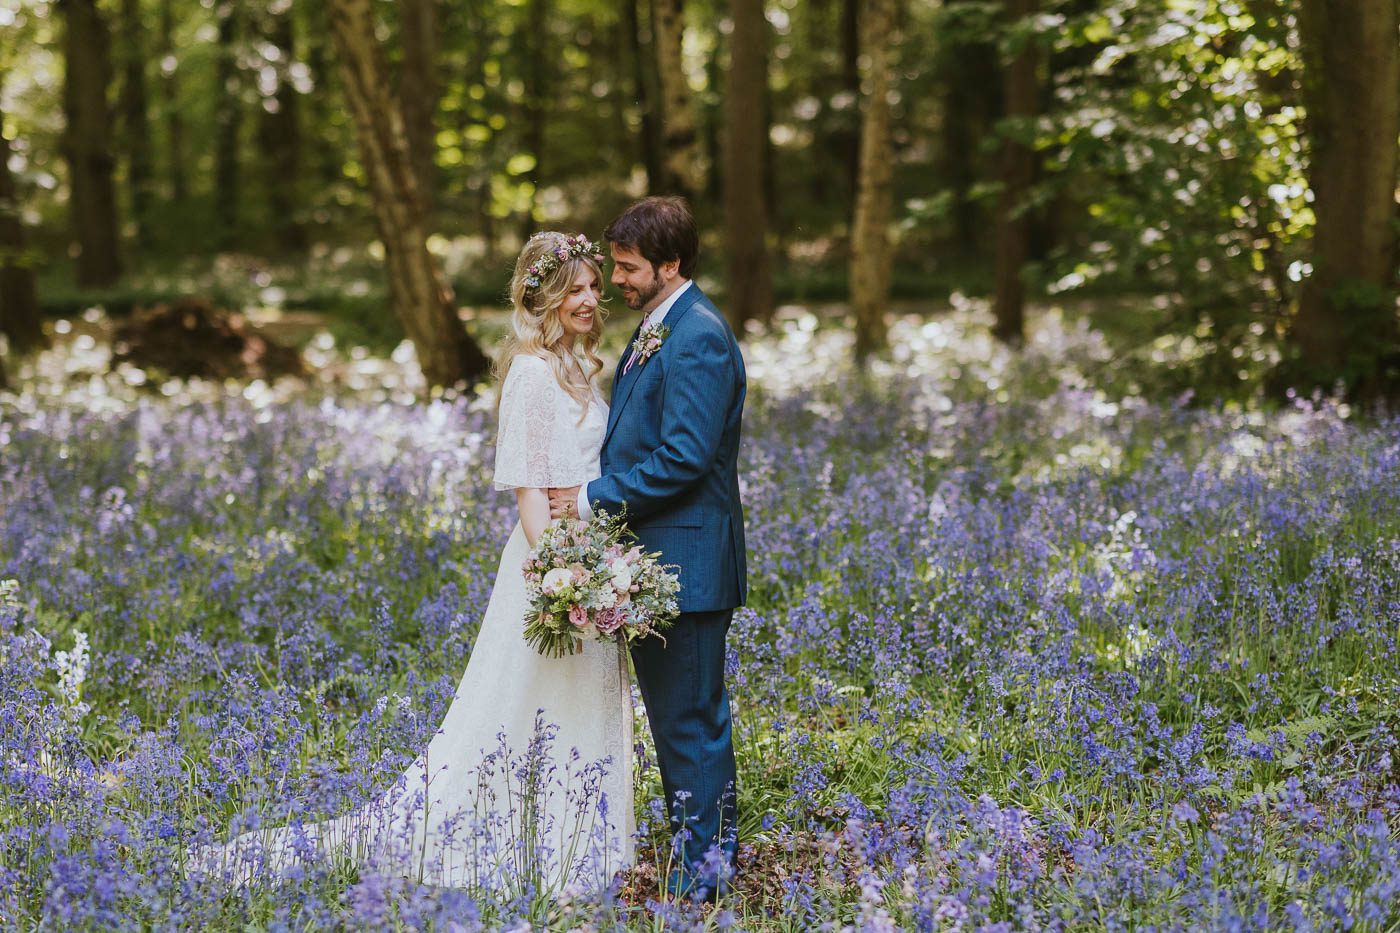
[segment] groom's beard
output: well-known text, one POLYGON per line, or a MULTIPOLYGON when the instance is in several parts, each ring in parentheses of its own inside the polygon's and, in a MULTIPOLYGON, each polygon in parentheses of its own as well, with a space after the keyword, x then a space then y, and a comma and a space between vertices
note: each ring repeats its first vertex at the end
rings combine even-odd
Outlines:
POLYGON ((655 274, 652 284, 644 289, 633 290, 623 289, 624 302, 633 310, 641 310, 647 307, 663 289, 665 283, 655 274))

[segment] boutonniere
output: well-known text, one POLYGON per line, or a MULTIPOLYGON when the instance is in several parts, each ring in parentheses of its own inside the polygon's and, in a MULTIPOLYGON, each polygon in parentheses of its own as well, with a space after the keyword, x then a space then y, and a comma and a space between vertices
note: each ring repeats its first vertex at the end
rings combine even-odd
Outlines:
POLYGON ((664 341, 670 332, 670 328, 662 322, 643 327, 639 332, 635 344, 638 365, 642 365, 661 348, 664 341))

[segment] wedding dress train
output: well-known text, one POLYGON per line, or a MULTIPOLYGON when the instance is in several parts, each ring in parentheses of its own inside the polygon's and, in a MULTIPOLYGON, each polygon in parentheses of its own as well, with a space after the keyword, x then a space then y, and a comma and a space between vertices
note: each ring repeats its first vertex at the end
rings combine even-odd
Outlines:
MULTIPOLYGON (((528 603, 522 570, 529 546, 518 523, 505 546, 479 635, 440 730, 408 772, 374 803, 328 821, 247 832, 195 859, 205 870, 246 880, 256 872, 282 872, 304 858, 329 857, 447 887, 552 890, 605 885, 633 856, 632 703, 625 651, 613 642, 585 642, 581 654, 547 659, 525 643, 521 630, 528 603)), ((495 474, 497 488, 571 486, 595 478, 608 409, 596 392, 587 410, 558 385, 545 360, 517 356, 503 387, 495 474)))

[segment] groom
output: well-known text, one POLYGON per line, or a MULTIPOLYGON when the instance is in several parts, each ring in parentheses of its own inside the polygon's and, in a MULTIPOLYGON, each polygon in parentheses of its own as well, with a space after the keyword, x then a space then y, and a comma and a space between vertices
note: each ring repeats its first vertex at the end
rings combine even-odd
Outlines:
POLYGON ((664 639, 647 638, 633 645, 632 657, 651 726, 672 824, 684 843, 666 885, 672 896, 713 897, 733 870, 736 845, 736 772, 728 695, 724 683, 725 639, 734 611, 747 598, 746 555, 736 462, 746 388, 745 368, 734 334, 719 311, 692 281, 699 248, 698 230, 687 202, 679 197, 650 197, 634 203, 605 230, 615 268, 611 277, 629 307, 645 315, 623 355, 614 378, 612 404, 601 454, 602 476, 584 486, 550 491, 552 515, 590 518, 595 508, 621 514, 646 550, 661 552, 660 562, 679 566, 681 614, 664 639))

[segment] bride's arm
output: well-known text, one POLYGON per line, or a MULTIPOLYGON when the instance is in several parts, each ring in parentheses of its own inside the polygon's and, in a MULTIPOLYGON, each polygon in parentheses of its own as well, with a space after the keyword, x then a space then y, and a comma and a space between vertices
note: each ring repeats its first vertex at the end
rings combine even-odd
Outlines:
POLYGON ((519 487, 515 490, 522 529, 531 548, 535 545, 544 529, 551 522, 549 497, 547 490, 539 488, 519 487))

